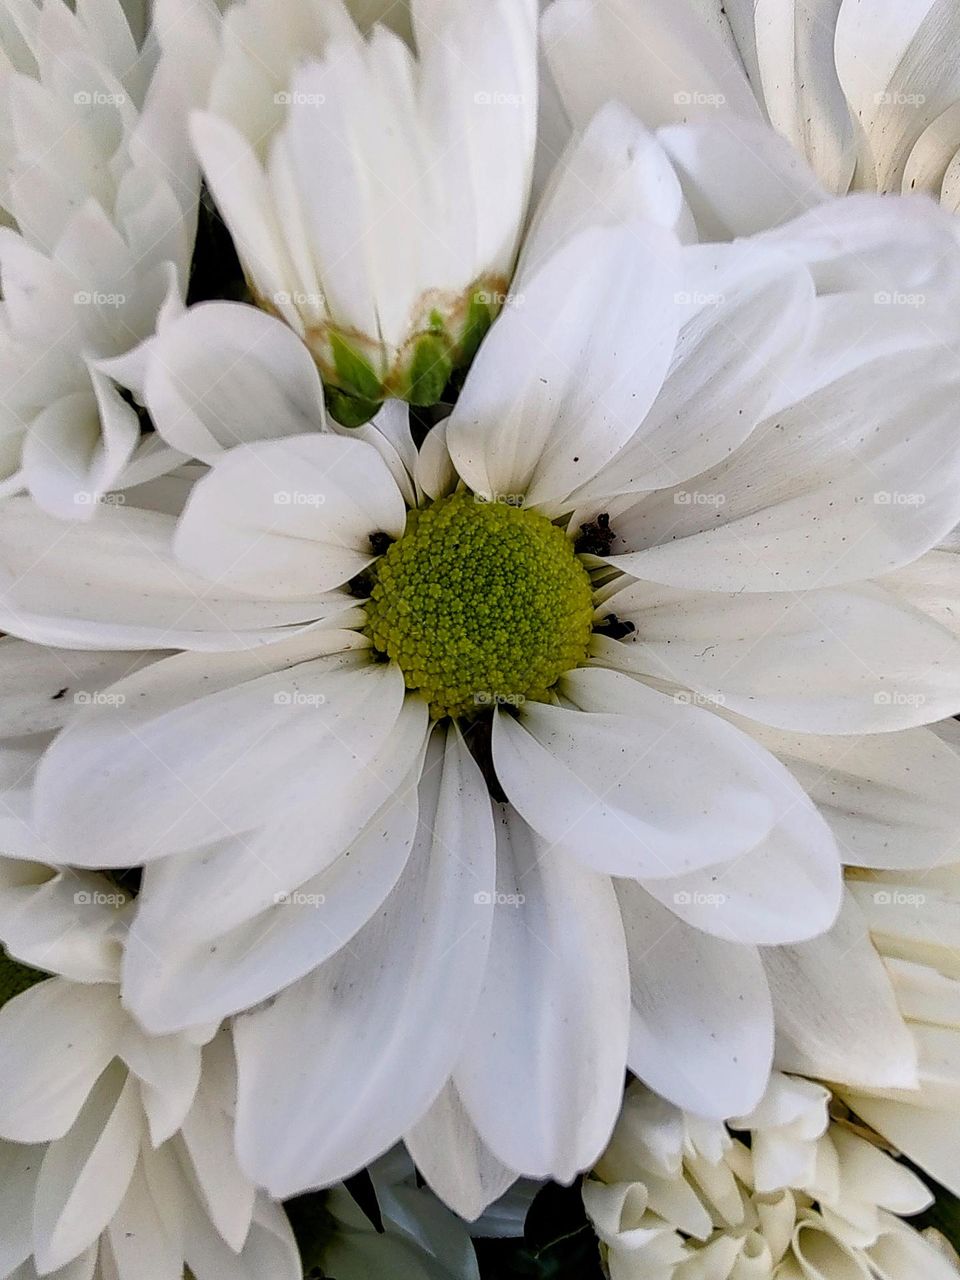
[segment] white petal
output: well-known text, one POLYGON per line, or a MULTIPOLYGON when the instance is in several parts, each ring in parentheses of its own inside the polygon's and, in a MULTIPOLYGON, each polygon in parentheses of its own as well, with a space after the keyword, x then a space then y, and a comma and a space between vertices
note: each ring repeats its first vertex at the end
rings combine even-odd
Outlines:
POLYGON ((902 5, 894 0, 876 0, 868 6, 845 3, 841 6, 836 29, 835 52, 839 78, 865 142, 860 181, 883 191, 898 190, 904 166, 914 143, 927 125, 960 96, 960 81, 954 61, 939 52, 954 47, 960 37, 960 16, 949 0, 920 0, 902 5))
POLYGON ((221 1110, 214 1089, 202 1079, 194 1104, 182 1127, 182 1140, 195 1176, 197 1187, 210 1218, 225 1241, 237 1252, 241 1250, 250 1228, 255 1200, 255 1188, 243 1175, 237 1163, 233 1139, 233 1119, 221 1110))
POLYGON ((619 673, 590 668, 566 675, 560 689, 582 709, 576 710, 527 702, 517 719, 498 711, 494 729, 493 756, 499 779, 511 802, 546 841, 562 845, 590 867, 620 876, 663 878, 724 862, 755 847, 780 823, 784 812, 802 798, 800 790, 764 750, 711 713, 675 701, 619 673))
POLYGON ((141 1122, 137 1083, 116 1065, 101 1077, 68 1135, 48 1147, 39 1172, 34 1212, 35 1254, 40 1271, 49 1271, 68 1262, 93 1242, 108 1223, 124 1197, 135 1166, 141 1138, 141 1122))
POLYGON ((455 1085, 449 1081, 432 1106, 405 1137, 406 1145, 417 1167, 438 1197, 462 1218, 472 1222, 495 1200, 505 1193, 517 1178, 516 1172, 503 1164, 486 1145, 470 1118, 455 1085))
POLYGON ((321 430, 325 420, 321 382, 315 366, 303 343, 286 325, 251 306, 214 302, 190 308, 180 318, 164 326, 150 342, 143 397, 158 432, 173 448, 205 462, 213 462, 224 450, 237 444, 321 430))
POLYGON ((763 958, 774 1001, 777 1030, 777 1066, 786 1071, 845 1084, 915 1088, 917 1081, 916 1050, 900 1014, 890 981, 870 939, 862 913, 848 893, 839 918, 832 930, 821 938, 794 946, 764 950, 763 958))
POLYGON ((626 953, 615 894, 610 880, 582 867, 560 850, 547 848, 512 810, 503 805, 498 816, 496 904, 493 935, 483 989, 454 1077, 465 1107, 485 1143, 504 1164, 524 1174, 567 1181, 596 1159, 609 1137, 619 1109, 626 1055, 629 1001, 626 953))
POLYGON ((631 575, 672 585, 719 591, 791 591, 851 582, 904 566, 943 539, 960 518, 956 473, 960 467, 960 445, 952 428, 956 370, 937 347, 869 362, 766 420, 729 460, 686 485, 682 494, 668 489, 644 506, 626 536, 628 544, 647 548, 613 561, 631 575))
POLYGON ((123 1029, 123 1038, 117 1052, 140 1082, 142 1103, 149 1127, 151 1140, 155 1148, 171 1137, 180 1127, 195 1098, 200 1078, 200 1048, 185 1037, 146 1035, 132 1019, 128 1019, 123 1029))
POLYGON ((792 734, 753 724, 743 726, 788 767, 816 803, 834 832, 844 864, 892 869, 928 868, 956 861, 960 816, 960 756, 930 730, 922 729, 854 737, 820 736, 806 733, 792 734))
POLYGON ((480 772, 455 729, 445 739, 436 733, 425 763, 421 793, 421 831, 403 875, 379 914, 343 949, 310 976, 281 994, 271 1006, 241 1019, 235 1024, 239 1075, 237 1144, 244 1169, 276 1196, 336 1181, 382 1152, 423 1115, 451 1073, 479 993, 493 912, 488 898, 494 875, 494 832, 489 798, 480 772))
POLYGON ((396 538, 403 534, 406 510, 399 489, 379 453, 363 441, 331 435, 309 435, 236 447, 224 455, 194 489, 178 526, 174 547, 179 560, 208 579, 262 598, 282 600, 313 598, 350 580, 374 558, 369 535, 382 531, 396 538))
POLYGON ((644 883, 648 892, 689 924, 735 943, 764 945, 802 941, 822 934, 834 923, 842 899, 842 875, 837 845, 825 821, 805 796, 798 796, 774 831, 758 846, 722 867, 704 869, 669 881, 651 880, 644 883))
POLYGON ((779 252, 768 253, 752 241, 724 245, 692 246, 682 250, 683 288, 675 298, 684 316, 670 370, 653 406, 635 435, 604 468, 574 495, 580 504, 605 496, 670 487, 713 466, 739 446, 755 428, 771 397, 807 340, 813 318, 813 287, 807 270, 787 261, 779 252))
POLYGON ((821 0, 814 5, 779 4, 774 0, 758 0, 755 11, 756 50, 765 105, 772 125, 806 157, 831 194, 845 194, 850 184, 856 160, 856 141, 848 105, 839 82, 834 57, 834 41, 838 0, 821 0))
POLYGON ((699 123, 686 126, 669 126, 658 131, 657 137, 673 163, 688 204, 696 220, 700 242, 730 240, 780 226, 810 208, 818 212, 826 194, 802 156, 764 124, 725 116, 722 123, 699 123))
POLYGON ((170 516, 122 505, 102 506, 89 524, 68 524, 44 514, 28 498, 11 498, 0 504, 0 623, 6 631, 40 643, 76 648, 146 649, 185 648, 229 650, 270 639, 271 629, 322 617, 324 613, 348 608, 354 602, 334 595, 328 602, 257 599, 197 576, 175 560, 172 544, 175 522, 170 516))
POLYGON ((756 948, 721 941, 690 927, 654 900, 638 885, 621 880, 618 889, 629 953, 633 1008, 628 1062, 631 1070, 659 1094, 685 1110, 718 1119, 750 1109, 759 1101, 767 1086, 773 1051, 773 1018, 767 984, 756 948))
POLYGON ((928 723, 960 710, 960 641, 947 630, 878 585, 868 584, 795 593, 698 592, 634 583, 605 601, 603 608, 636 623, 639 631, 615 652, 624 667, 694 688, 703 699, 763 723, 807 733, 850 734, 885 732, 928 723))
POLYGON ((283 299, 289 299, 294 279, 282 232, 264 172, 251 147, 239 131, 212 113, 195 112, 190 121, 191 139, 217 204, 229 228, 245 270, 260 297, 278 308, 283 299))
POLYGON ((124 985, 126 1000, 145 1024, 155 1032, 177 1030, 248 1008, 300 978, 346 944, 373 915, 396 884, 406 862, 417 825, 416 787, 427 730, 426 715, 405 707, 386 748, 362 775, 336 790, 337 806, 332 817, 330 800, 298 810, 268 827, 264 838, 215 846, 204 858, 169 858, 147 869, 125 952, 124 985), (298 863, 307 859, 323 868, 305 880, 298 863), (222 891, 225 875, 233 888, 229 894, 222 891))
POLYGON ((543 21, 543 40, 546 57, 566 107, 577 126, 583 128, 596 110, 611 98, 619 99, 653 127, 690 118, 710 117, 723 108, 752 118, 760 114, 744 74, 731 54, 689 10, 661 0, 646 4, 641 11, 627 0, 557 0, 547 8, 543 21))
POLYGON ((139 862, 233 837, 264 824, 285 805, 302 804, 308 791, 318 805, 324 793, 333 802, 339 781, 359 774, 384 745, 401 709, 404 693, 400 669, 342 656, 316 657, 316 634, 306 647, 301 639, 269 647, 254 654, 174 656, 112 687, 113 704, 90 708, 59 735, 41 763, 36 780, 37 821, 40 831, 66 858, 81 865, 130 865, 131 830, 143 832, 135 852, 139 862))
POLYGON ((82 986, 55 977, 34 986, 5 1004, 0 1012, 0 1068, 5 1085, 0 1102, 0 1135, 20 1143, 58 1139, 70 1128, 95 1083, 118 1049, 124 1017, 119 1002, 119 987, 109 984, 82 986))
POLYGON ((0 939, 7 954, 32 967, 63 975, 76 982, 108 983, 118 981, 122 945, 118 935, 126 926, 126 912, 120 912, 125 895, 102 876, 68 870, 56 870, 42 864, 0 859, 0 939))
POLYGON ((510 300, 484 340, 447 427, 447 443, 457 471, 473 490, 484 495, 525 495, 526 503, 560 507, 571 492, 589 479, 633 436, 658 393, 671 359, 677 323, 674 299, 680 284, 676 241, 665 229, 637 221, 629 226, 590 227, 567 241, 510 300))

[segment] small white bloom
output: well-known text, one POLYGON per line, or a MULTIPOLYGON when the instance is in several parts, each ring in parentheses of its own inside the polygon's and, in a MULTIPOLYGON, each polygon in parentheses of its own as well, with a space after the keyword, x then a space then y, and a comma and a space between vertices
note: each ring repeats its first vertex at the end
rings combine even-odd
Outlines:
MULTIPOLYGON (((0 229, 0 494, 28 489, 40 505, 63 518, 90 519, 115 485, 135 481, 139 469, 156 467, 155 441, 141 446, 138 414, 97 366, 99 360, 126 352, 152 333, 162 304, 184 297, 195 229, 200 177, 185 134, 186 112, 204 80, 202 23, 189 58, 180 58, 176 38, 158 43, 155 30, 139 49, 118 0, 74 11, 60 0, 16 6, 17 18, 0 21, 0 99, 6 124, 0 142, 0 203, 13 225, 0 229)), ((154 11, 160 27, 168 4, 161 0, 154 11)), ((212 50, 212 19, 206 30, 206 45, 212 50)))
POLYGON ((260 1194, 239 1170, 233 1153, 234 1065, 230 1037, 211 1026, 164 1037, 150 1037, 123 1008, 120 997, 121 938, 127 931, 132 904, 106 877, 4 859, 0 861, 0 939, 30 970, 0 954, 0 983, 5 997, 13 986, 34 982, 0 1007, 0 1162, 4 1191, 0 1211, 0 1275, 11 1280, 29 1280, 70 1267, 97 1280, 181 1278, 185 1266, 203 1280, 299 1280, 301 1273, 296 1245, 282 1209, 260 1194))
POLYGON ((827 1089, 776 1072, 756 1112, 719 1125, 682 1112, 635 1083, 627 1090, 622 1114, 607 1152, 583 1187, 584 1203, 601 1239, 611 1280, 848 1280, 882 1276, 887 1280, 955 1280, 960 1270, 901 1218, 919 1212, 932 1202, 932 1194, 916 1176, 847 1124, 829 1120, 827 1089))
POLYGON ((339 0, 305 9, 297 0, 243 0, 227 11, 208 111, 193 118, 192 135, 205 172, 259 304, 282 318, 305 340, 322 371, 335 417, 351 426, 370 417, 388 394, 422 405, 437 402, 452 370, 470 360, 480 337, 506 298, 529 188, 537 118, 536 3, 532 0, 418 0, 382 8, 412 18, 408 41, 380 24, 364 36, 339 0))

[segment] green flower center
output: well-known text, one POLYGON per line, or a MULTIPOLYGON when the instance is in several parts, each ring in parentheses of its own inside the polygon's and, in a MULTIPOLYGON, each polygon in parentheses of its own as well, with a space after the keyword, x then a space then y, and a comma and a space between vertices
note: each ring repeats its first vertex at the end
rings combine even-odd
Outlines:
POLYGON ((468 715, 494 704, 518 705, 527 699, 543 700, 561 675, 586 660, 593 612, 591 582, 564 531, 536 512, 503 502, 485 502, 468 493, 458 493, 408 515, 405 532, 373 566, 371 597, 367 607, 367 631, 376 649, 400 665, 408 689, 420 692, 429 702, 432 717, 468 715))

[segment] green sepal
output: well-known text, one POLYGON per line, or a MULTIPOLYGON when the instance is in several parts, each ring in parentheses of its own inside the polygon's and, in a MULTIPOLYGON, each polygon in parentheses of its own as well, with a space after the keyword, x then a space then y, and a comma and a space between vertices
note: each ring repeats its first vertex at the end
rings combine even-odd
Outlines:
POLYGON ((385 396, 384 387, 368 360, 347 343, 344 338, 332 330, 329 337, 338 383, 343 391, 358 399, 380 405, 385 396))
POLYGON ((450 378, 453 368, 449 344, 444 337, 434 334, 423 334, 417 339, 409 366, 407 394, 403 397, 411 404, 421 407, 433 406, 442 398, 443 392, 450 378))
POLYGON ((34 985, 48 978, 50 974, 40 971, 19 963, 0 950, 0 1007, 34 985))
POLYGON ((459 367, 469 365, 473 360, 482 341, 493 321, 493 313, 489 304, 474 295, 469 306, 467 317, 459 347, 457 363, 459 367))
POLYGON ((371 401, 357 397, 325 384, 324 389, 326 407, 329 413, 339 425, 349 428, 355 428, 363 425, 374 417, 381 407, 382 401, 371 401))

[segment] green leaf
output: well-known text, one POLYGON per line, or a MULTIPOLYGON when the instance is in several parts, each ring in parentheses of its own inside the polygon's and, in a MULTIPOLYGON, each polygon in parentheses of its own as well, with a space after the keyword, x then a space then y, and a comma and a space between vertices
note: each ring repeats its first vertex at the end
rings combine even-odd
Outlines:
POLYGON ((360 399, 380 404, 384 397, 384 387, 368 360, 347 343, 339 334, 331 330, 330 341, 337 377, 343 390, 360 399))
POLYGON ((424 334, 416 342, 409 370, 409 388, 405 397, 411 404, 419 406, 431 406, 439 401, 450 377, 453 367, 448 344, 445 339, 433 334, 424 334))

